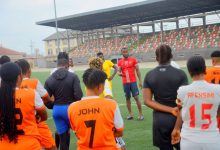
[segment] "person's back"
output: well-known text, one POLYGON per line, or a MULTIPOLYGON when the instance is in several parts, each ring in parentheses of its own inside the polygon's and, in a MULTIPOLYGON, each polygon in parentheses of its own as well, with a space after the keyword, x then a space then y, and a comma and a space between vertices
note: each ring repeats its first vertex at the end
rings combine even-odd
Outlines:
POLYGON ((216 84, 220 84, 220 66, 212 66, 214 67, 207 68, 206 73, 205 80, 210 83, 216 84))
POLYGON ((11 149, 15 150, 26 149, 39 150, 41 149, 40 142, 41 138, 37 126, 37 121, 35 116, 37 112, 43 121, 47 120, 47 115, 45 107, 42 100, 37 92, 32 89, 24 88, 19 88, 22 80, 20 68, 16 64, 12 63, 8 63, 3 65, 1 69, 1 74, 2 80, 0 90, 1 99, 0 103, 4 103, 4 109, 1 108, 1 113, 0 117, 3 122, 1 122, 1 133, 0 131, 1 136, 0 145, 1 149, 11 149), (4 133, 3 135, 2 137, 2 133, 4 133))
POLYGON ((213 143, 218 142, 220 136, 218 132, 216 117, 217 116, 217 112, 220 102, 220 85, 217 85, 211 84, 203 80, 199 81, 195 81, 191 84, 187 86, 180 87, 178 91, 178 98, 181 99, 184 106, 182 109, 182 118, 184 123, 183 124, 182 128, 181 137, 186 138, 195 142, 209 143, 215 142, 213 143))
POLYGON ((82 96, 82 92, 80 87, 79 89, 79 80, 77 76, 73 73, 68 72, 68 70, 64 68, 60 68, 51 75, 47 80, 45 84, 45 87, 50 95, 53 95, 55 99, 54 102, 54 104, 62 105, 63 104, 69 104, 77 100, 80 100, 82 96))
POLYGON ((68 109, 68 116, 72 130, 74 130, 78 139, 77 144, 77 150, 86 150, 90 149, 99 150, 117 150, 116 142, 115 137, 121 137, 123 133, 123 121, 120 112, 119 108, 116 101, 104 98, 100 98, 99 95, 103 92, 104 88, 104 84, 107 76, 103 71, 96 69, 87 69, 83 75, 83 81, 85 84, 87 89, 86 96, 79 101, 72 103, 68 109))
POLYGON ((176 106, 175 99, 176 101, 177 91, 178 89, 181 85, 186 84, 187 84, 187 79, 185 74, 182 70, 178 69, 175 68, 170 65, 161 65, 159 66, 147 73, 144 83, 148 86, 150 87, 154 94, 154 99, 158 102, 165 105, 169 106, 174 107, 176 106))
POLYGON ((87 149, 87 148, 111 150, 117 149, 116 147, 116 143, 113 131, 114 127, 114 121, 117 104, 115 101, 107 99, 96 97, 86 97, 80 101, 77 102, 70 105, 68 112, 69 112, 69 118, 71 123, 72 129, 76 131, 78 140, 77 145, 78 145, 78 149, 87 149))

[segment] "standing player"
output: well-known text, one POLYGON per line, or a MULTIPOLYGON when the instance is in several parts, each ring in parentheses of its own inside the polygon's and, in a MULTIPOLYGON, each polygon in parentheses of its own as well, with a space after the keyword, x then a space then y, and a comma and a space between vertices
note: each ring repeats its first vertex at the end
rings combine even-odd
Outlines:
MULTIPOLYGON (((50 98, 47 92, 42 85, 39 80, 35 79, 30 79, 31 75, 31 70, 30 65, 25 59, 21 59, 16 62, 20 67, 22 71, 22 73, 23 79, 21 84, 21 88, 30 88, 36 90, 43 100, 46 106, 48 106, 48 108, 52 109, 53 103, 50 98)), ((51 131, 46 123, 47 122, 40 122, 38 125, 38 130, 41 136, 41 143, 42 147, 46 149, 47 150, 56 150, 55 142, 51 131)))
POLYGON ((103 71, 107 74, 107 78, 110 83, 112 89, 112 81, 116 74, 118 70, 117 64, 116 66, 114 63, 113 64, 111 60, 105 60, 104 56, 102 52, 98 52, 100 53, 97 53, 97 57, 101 58, 104 62, 103 65, 103 71), (111 71, 112 67, 114 70, 114 72, 111 76, 111 71))
MULTIPOLYGON (((69 59, 69 55, 65 52, 59 52, 58 56, 57 57, 57 63, 59 59, 64 59, 68 60, 68 71, 72 73, 75 72, 70 68, 69 67, 69 66, 73 67, 73 64, 72 59, 69 59)), ((59 67, 57 67, 53 69, 52 69, 50 73, 51 76, 58 68, 59 67)))
POLYGON ((18 65, 14 63, 9 62, 2 65, 0 73, 2 79, 0 89, 0 146, 1 150, 40 150, 42 149, 39 141, 41 140, 38 130, 35 116, 36 112, 40 117, 42 122, 47 119, 47 112, 42 100, 38 94, 33 89, 19 88, 22 81, 22 76, 21 71, 18 65))
POLYGON ((213 66, 209 68, 206 69, 206 71, 205 80, 210 83, 216 84, 220 84, 220 51, 215 51, 211 54, 212 64, 213 66))
POLYGON ((68 118, 67 111, 69 104, 70 104, 75 101, 80 100, 83 94, 80 85, 80 81, 77 75, 68 71, 69 65, 69 63, 67 59, 58 59, 58 67, 59 69, 52 74, 46 81, 45 84, 45 88, 50 96, 54 96, 53 118, 55 123, 56 129, 59 135, 60 143, 60 148, 61 150, 65 150, 69 149, 70 136, 69 131, 70 126, 68 118))
POLYGON ((143 93, 144 101, 145 105, 153 109, 153 142, 154 146, 156 146, 161 150, 173 150, 174 146, 177 150, 179 150, 179 144, 173 145, 171 143, 171 133, 174 127, 176 120, 176 116, 178 112, 177 106, 175 102, 177 95, 177 91, 179 87, 188 83, 186 74, 181 70, 174 67, 170 65, 170 61, 172 58, 172 52, 171 48, 167 45, 160 45, 156 50, 156 59, 159 63, 159 66, 158 66, 146 74, 144 81, 144 88, 143 93), (151 99, 154 97, 154 100, 151 99))
POLYGON ((118 150, 116 144, 115 137, 122 136, 123 132, 123 121, 120 112, 119 108, 116 101, 103 98, 100 98, 99 95, 103 92, 104 88, 104 84, 107 77, 103 71, 95 69, 87 69, 83 75, 83 81, 87 89, 86 96, 80 101, 71 104, 68 110, 68 116, 70 121, 71 127, 76 133, 78 139, 77 144, 78 150, 98 149, 109 150, 118 150))
MULTIPOLYGON (((112 89, 109 81, 108 80, 107 78, 104 85, 104 89, 103 91, 99 96, 102 98, 107 98, 112 99, 113 97, 112 89)), ((103 60, 101 58, 95 57, 97 58, 92 58, 89 62, 89 67, 94 69, 98 69, 103 71, 103 60)))
POLYGON ((199 56, 193 56, 188 60, 187 65, 188 71, 191 76, 193 81, 190 85, 186 86, 180 87, 178 91, 178 103, 182 105, 181 115, 178 116, 177 122, 174 130, 172 134, 172 143, 180 142, 180 129, 182 125, 181 134, 181 150, 219 150, 220 145, 219 143, 220 139, 220 135, 217 126, 216 116, 219 116, 220 114, 216 114, 219 108, 220 102, 220 85, 211 84, 205 81, 204 78, 206 71, 205 61, 203 57, 199 56), (183 125, 181 123, 183 120, 183 125))
MULTIPOLYGON (((110 82, 109 84, 108 79, 105 80, 104 88, 103 92, 99 95, 100 98, 113 99, 113 96, 112 91, 110 86, 110 82)), ((92 58, 89 63, 89 67, 93 69, 97 69, 102 71, 103 69, 103 60, 99 58, 92 58)), ((121 148, 121 150, 125 150, 125 143, 123 139, 121 138, 123 137, 116 137, 116 141, 118 149, 119 148, 121 148)))
POLYGON ((126 100, 127 108, 129 112, 129 114, 127 118, 127 120, 132 120, 133 118, 133 116, 131 108, 131 100, 130 102, 131 97, 131 93, 135 100, 138 108, 139 112, 138 120, 143 120, 144 118, 142 111, 141 103, 139 99, 139 91, 137 85, 135 71, 137 75, 139 80, 139 86, 142 90, 142 82, 141 75, 138 64, 138 63, 136 59, 137 58, 129 57, 129 53, 127 48, 122 48, 121 50, 121 54, 125 57, 118 61, 119 73, 118 71, 119 76, 122 76, 123 87, 124 89, 126 100))

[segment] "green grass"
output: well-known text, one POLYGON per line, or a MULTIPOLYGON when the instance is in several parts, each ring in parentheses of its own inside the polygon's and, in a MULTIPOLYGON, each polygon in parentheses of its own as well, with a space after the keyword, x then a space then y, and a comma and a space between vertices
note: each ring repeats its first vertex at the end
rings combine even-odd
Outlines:
MULTIPOLYGON (((152 141, 152 110, 144 105, 142 107, 145 118, 144 121, 139 121, 137 120, 138 112, 137 107, 133 99, 132 102, 132 108, 135 118, 135 119, 130 121, 126 120, 127 114, 127 109, 125 104, 125 100, 121 79, 117 76, 116 76, 113 81, 113 91, 114 97, 120 105, 120 108, 122 116, 124 120, 125 127, 123 139, 125 140, 126 146, 128 150, 157 150, 157 148, 153 146, 152 141)), ((43 84, 48 77, 49 76, 49 72, 34 72, 33 71, 32 76, 39 79, 43 84)), ((48 125, 54 134, 55 128, 55 127, 51 114, 51 110, 48 110, 49 118, 47 121, 48 125)), ((76 148, 76 139, 75 134, 71 133, 71 142, 70 149, 75 150, 76 148)), ((84 86, 82 82, 82 76, 83 72, 81 71, 77 71, 76 73, 79 77, 81 81, 81 87, 84 93, 84 86)), ((141 69, 142 78, 144 79, 145 74, 150 70, 148 69, 141 69)), ((140 91, 140 99, 143 105, 143 101, 142 91, 140 91)), ((186 72, 186 68, 182 69, 186 72)))

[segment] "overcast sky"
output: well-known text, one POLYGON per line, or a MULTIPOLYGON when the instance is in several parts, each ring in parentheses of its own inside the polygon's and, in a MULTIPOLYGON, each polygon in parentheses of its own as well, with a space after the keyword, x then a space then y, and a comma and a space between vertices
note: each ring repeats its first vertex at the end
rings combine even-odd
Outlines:
MULTIPOLYGON (((31 49, 30 46, 32 40, 33 44, 33 48, 39 48, 42 54, 44 51, 44 43, 42 40, 51 34, 55 32, 55 28, 36 25, 35 23, 39 21, 50 19, 54 18, 54 13, 53 0, 1 0, 0 7, 0 45, 14 50, 26 52, 30 53, 31 49)), ((144 0, 56 0, 57 12, 58 17, 71 15, 84 12, 106 8, 132 3, 143 1, 144 0)))
MULTIPOLYGON (((53 19, 55 15, 54 14, 54 9, 53 0, 0 0, 0 45, 12 49, 19 51, 25 52, 31 54, 31 49, 30 45, 32 40, 33 45, 33 49, 39 48, 41 53, 44 54, 44 44, 43 39, 56 32, 55 28, 43 26, 36 25, 36 22, 49 19, 53 19)), ((138 2, 142 1, 144 0, 56 0, 57 12, 57 16, 60 17, 71 15, 84 12, 107 8, 117 6, 138 2)), ((216 15, 207 17, 207 22, 219 22, 220 17, 216 15)), ((182 20, 180 23, 180 26, 187 26, 186 20, 182 20)), ((171 29, 173 25, 169 26, 169 24, 165 25, 165 29, 171 29)), ((192 24, 198 24, 198 20, 199 19, 194 19, 194 23, 192 19, 192 24)), ((160 30, 158 25, 156 25, 156 30, 160 30)), ((200 18, 199 25, 202 22, 200 18)))

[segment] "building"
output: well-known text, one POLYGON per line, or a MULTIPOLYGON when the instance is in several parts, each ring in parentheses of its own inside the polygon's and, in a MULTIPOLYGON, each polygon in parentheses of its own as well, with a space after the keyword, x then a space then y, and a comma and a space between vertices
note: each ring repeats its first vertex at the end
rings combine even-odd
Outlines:
POLYGON ((58 33, 59 43, 59 50, 58 49, 57 42, 57 38, 56 33, 53 34, 43 40, 45 44, 45 56, 49 58, 51 57, 58 56, 56 55, 60 52, 58 51, 63 51, 66 52, 71 50, 76 47, 79 43, 79 39, 77 43, 77 40, 74 34, 77 34, 72 32, 75 32, 73 31, 62 31, 58 33))
POLYGON ((17 60, 25 57, 26 55, 26 53, 19 52, 8 48, 2 47, 0 47, 0 56, 6 55, 9 56, 12 61, 16 61, 17 60))

